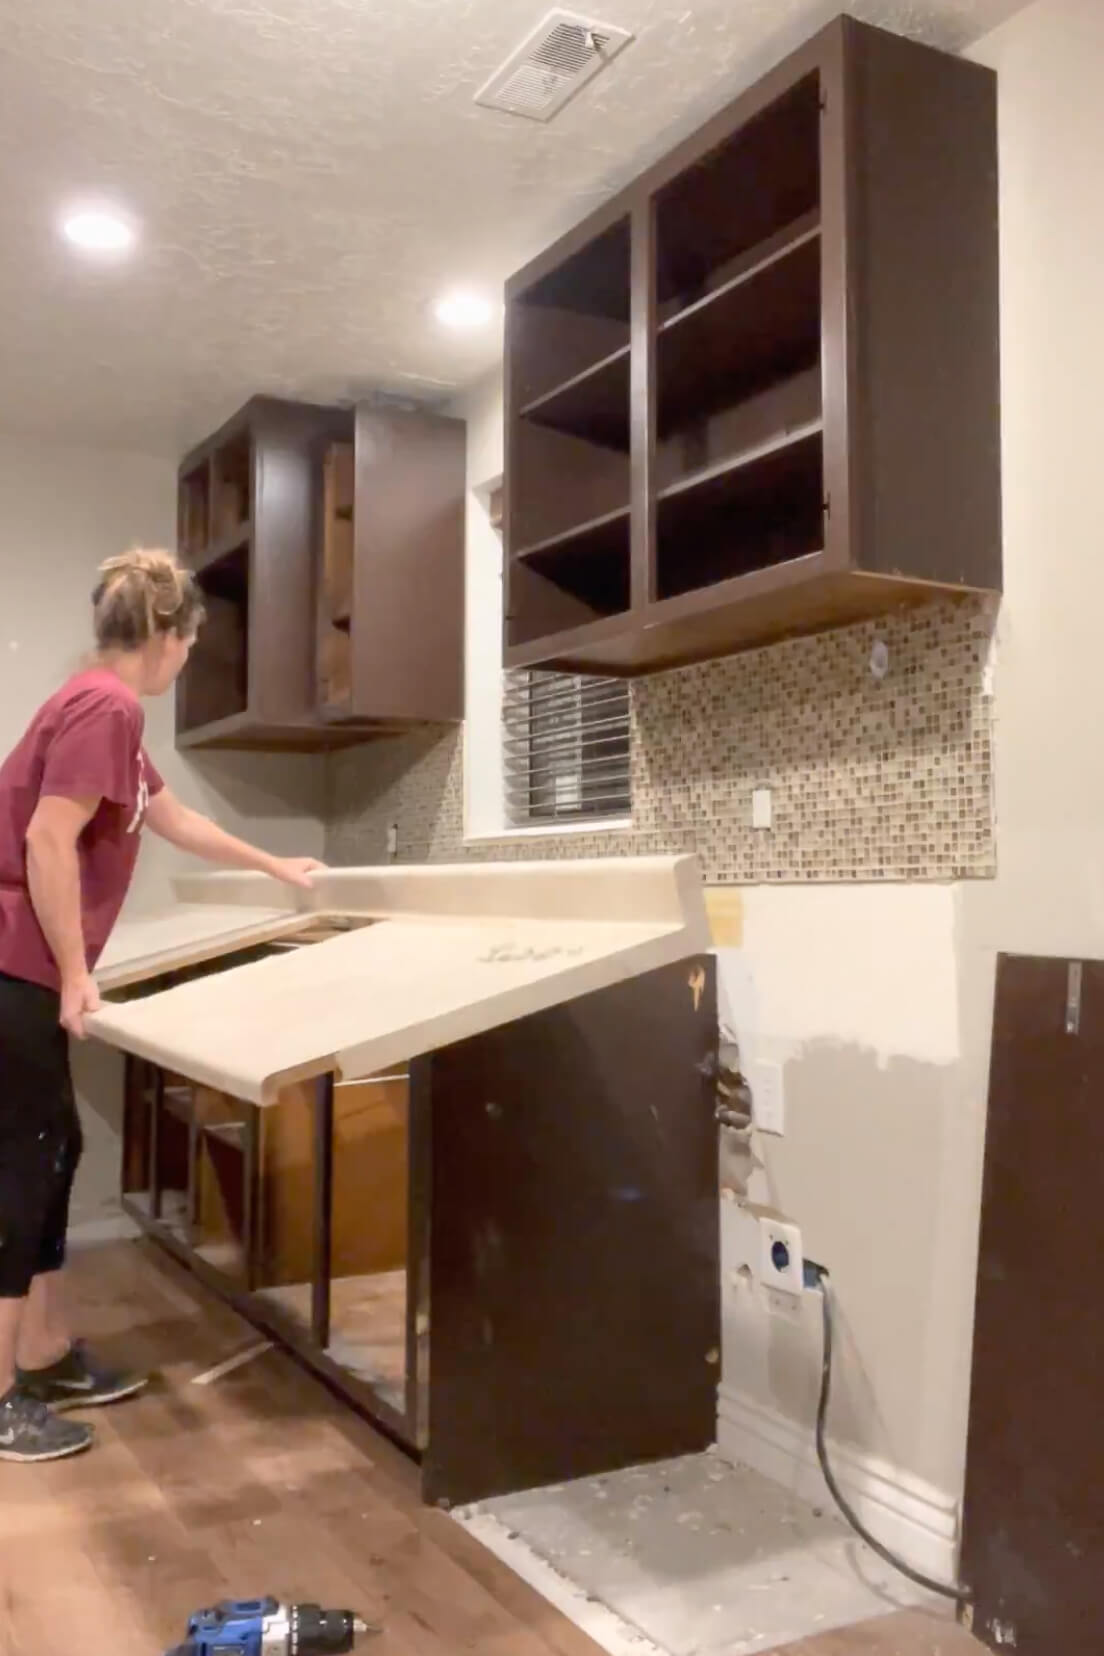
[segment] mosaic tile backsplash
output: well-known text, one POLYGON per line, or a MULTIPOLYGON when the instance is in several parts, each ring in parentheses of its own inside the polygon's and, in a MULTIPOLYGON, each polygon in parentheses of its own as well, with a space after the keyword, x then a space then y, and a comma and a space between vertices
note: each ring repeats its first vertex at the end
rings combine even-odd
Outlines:
POLYGON ((632 688, 633 827, 622 831, 517 836, 465 846, 463 839, 462 736, 455 727, 435 728, 340 753, 331 760, 327 858, 334 864, 385 862, 389 826, 398 828, 398 860, 406 862, 562 858, 696 850, 709 883, 937 880, 990 877, 995 873, 990 702, 985 681, 993 615, 984 603, 943 604, 637 681, 632 688), (752 794, 759 786, 772 790, 772 829, 752 829, 752 794))

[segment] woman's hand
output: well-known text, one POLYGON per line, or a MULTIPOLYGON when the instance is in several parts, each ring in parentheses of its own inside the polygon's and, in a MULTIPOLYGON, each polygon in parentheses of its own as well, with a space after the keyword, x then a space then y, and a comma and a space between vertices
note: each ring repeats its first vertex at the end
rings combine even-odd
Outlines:
POLYGON ((240 868, 264 873, 294 887, 308 889, 312 886, 311 875, 326 866, 316 859, 305 857, 279 858, 228 833, 203 815, 182 805, 165 786, 149 801, 146 823, 152 831, 176 847, 211 862, 230 868, 240 868))
POLYGON ((80 1040, 86 1039, 85 1017, 100 1010, 101 1002, 97 986, 89 974, 85 973, 64 981, 61 986, 59 1022, 68 1033, 80 1040))
POLYGON ((311 874, 324 870, 325 864, 316 859, 305 857, 297 858, 272 858, 269 870, 274 877, 282 882, 298 888, 310 889, 312 885, 311 874))

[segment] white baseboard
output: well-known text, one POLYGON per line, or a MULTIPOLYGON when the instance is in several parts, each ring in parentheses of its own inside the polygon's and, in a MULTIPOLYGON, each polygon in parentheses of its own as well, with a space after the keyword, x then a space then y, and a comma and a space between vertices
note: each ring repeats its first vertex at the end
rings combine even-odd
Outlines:
MULTIPOLYGON (((828 1442, 832 1469, 845 1497, 871 1533, 914 1568, 938 1580, 952 1583, 957 1577, 959 1514, 957 1499, 901 1469, 855 1448, 828 1442)), ((723 1385, 718 1394, 718 1448, 726 1459, 749 1467, 784 1487, 806 1502, 831 1510, 834 1505, 817 1460, 812 1425, 795 1422, 723 1385)))

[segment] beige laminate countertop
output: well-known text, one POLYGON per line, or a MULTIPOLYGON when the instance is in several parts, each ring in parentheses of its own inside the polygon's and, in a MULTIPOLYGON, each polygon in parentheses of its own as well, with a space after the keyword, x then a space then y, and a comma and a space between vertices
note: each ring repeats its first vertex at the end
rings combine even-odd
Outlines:
POLYGON ((302 897, 258 876, 198 876, 179 883, 180 902, 162 914, 122 925, 97 975, 105 991, 296 932, 325 914, 351 915, 371 923, 324 941, 218 972, 133 1001, 107 1005, 89 1021, 90 1032, 104 1041, 256 1104, 270 1104, 288 1082, 329 1072, 350 1080, 636 975, 691 957, 708 947, 708 927, 697 864, 693 858, 648 858, 588 862, 342 870, 323 874, 302 897))

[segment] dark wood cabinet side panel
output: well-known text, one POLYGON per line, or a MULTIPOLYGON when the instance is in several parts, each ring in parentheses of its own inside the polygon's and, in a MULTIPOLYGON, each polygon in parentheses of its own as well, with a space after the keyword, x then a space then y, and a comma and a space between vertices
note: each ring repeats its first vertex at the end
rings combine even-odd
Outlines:
POLYGON ((707 1061, 716 1048, 716 997, 713 961, 698 958, 604 990, 434 1054, 431 1255, 431 1431, 425 1462, 426 1498, 460 1502, 706 1447, 713 1440, 719 1365, 719 1220, 716 1133, 707 1061))
POLYGON ((857 335, 849 436, 853 450, 852 560, 857 568, 995 591, 1001 587, 999 384, 998 200, 995 75, 986 68, 848 21, 849 74, 855 105, 846 187, 854 210, 848 315, 857 335))
POLYGON ((450 722, 463 717, 464 555, 466 432, 463 421, 430 414, 359 408, 356 419, 355 571, 352 628, 353 652, 353 713, 371 717, 450 722))
POLYGON ((1014 1647, 1024 1656, 1098 1656, 1104 1624, 1104 1432, 1100 1409, 1100 1378, 1104 1368, 1104 1323, 1099 1286, 1104 1279, 1104 1205, 1099 1198, 1104 1138, 1104 964, 1057 960, 1002 957, 998 966, 984 1179, 965 1501, 962 1576, 975 1595, 975 1631, 995 1648, 1014 1647))

